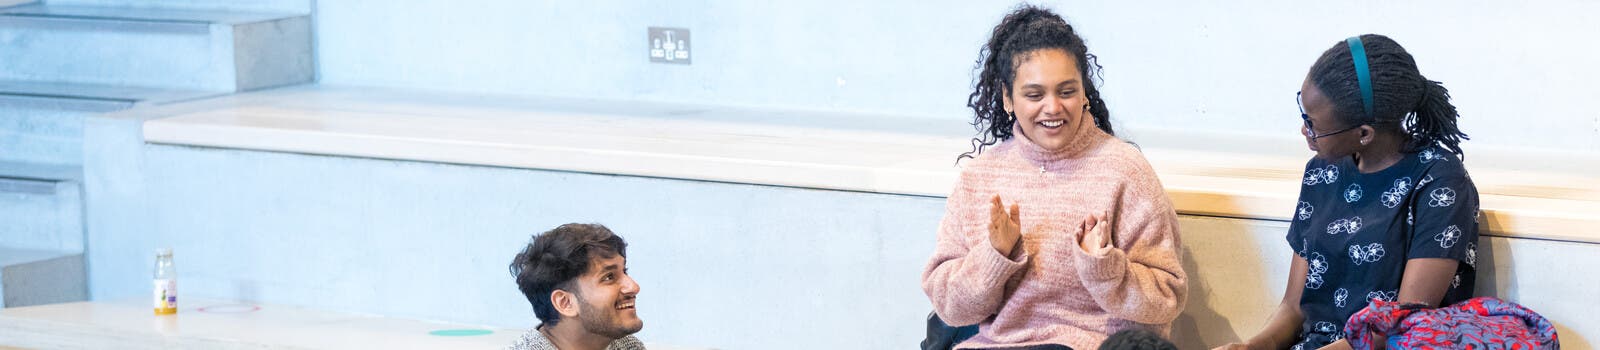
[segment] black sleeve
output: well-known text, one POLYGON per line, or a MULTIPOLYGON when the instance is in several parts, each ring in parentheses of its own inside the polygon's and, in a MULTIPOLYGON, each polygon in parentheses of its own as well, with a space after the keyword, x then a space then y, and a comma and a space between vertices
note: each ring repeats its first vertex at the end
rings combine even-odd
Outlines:
POLYGON ((1478 240, 1478 218, 1479 198, 1474 184, 1464 172, 1439 174, 1437 178, 1424 176, 1425 183, 1419 183, 1410 219, 1414 222, 1406 259, 1426 258, 1447 258, 1467 262, 1469 247, 1475 245, 1478 240))
POLYGON ((1303 258, 1305 257, 1305 245, 1307 241, 1303 235, 1309 223, 1317 217, 1314 206, 1310 202, 1321 202, 1314 199, 1323 191, 1316 190, 1332 182, 1323 165, 1314 158, 1307 163, 1296 206, 1290 216, 1290 225, 1285 238, 1295 254, 1303 258))

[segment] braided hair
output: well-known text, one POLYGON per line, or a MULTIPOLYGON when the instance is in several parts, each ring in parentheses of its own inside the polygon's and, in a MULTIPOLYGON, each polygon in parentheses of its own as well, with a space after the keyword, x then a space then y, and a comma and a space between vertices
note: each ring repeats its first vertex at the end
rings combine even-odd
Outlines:
POLYGON ((1096 84, 1101 67, 1093 54, 1089 53, 1084 41, 1063 18, 1049 10, 1024 3, 1011 12, 995 27, 989 40, 981 49, 974 68, 980 72, 974 83, 974 90, 969 96, 967 106, 973 110, 974 118, 971 123, 979 134, 972 139, 972 150, 957 158, 973 158, 985 147, 1012 138, 1015 119, 1004 110, 1004 98, 1012 89, 1017 67, 1027 55, 1038 50, 1061 49, 1075 57, 1089 104, 1089 112, 1097 127, 1108 134, 1115 135, 1109 120, 1110 114, 1096 84))
POLYGON ((1349 45, 1342 40, 1324 52, 1310 69, 1308 75, 1314 85, 1331 101, 1338 119, 1347 125, 1369 124, 1377 128, 1397 131, 1408 137, 1403 150, 1411 153, 1436 144, 1460 156, 1464 154, 1458 144, 1470 138, 1456 125, 1459 116, 1455 107, 1451 104, 1448 90, 1437 81, 1429 80, 1422 76, 1411 54, 1389 37, 1375 34, 1366 34, 1359 37, 1366 53, 1371 77, 1373 112, 1369 117, 1366 113, 1349 45))

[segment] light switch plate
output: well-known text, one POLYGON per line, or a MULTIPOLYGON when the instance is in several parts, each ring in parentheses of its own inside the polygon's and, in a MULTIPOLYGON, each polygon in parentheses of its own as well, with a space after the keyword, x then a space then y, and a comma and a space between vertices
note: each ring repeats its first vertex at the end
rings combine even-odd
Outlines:
POLYGON ((690 31, 686 28, 648 27, 648 34, 649 56, 651 62, 660 63, 682 64, 687 65, 691 63, 690 47, 690 31))

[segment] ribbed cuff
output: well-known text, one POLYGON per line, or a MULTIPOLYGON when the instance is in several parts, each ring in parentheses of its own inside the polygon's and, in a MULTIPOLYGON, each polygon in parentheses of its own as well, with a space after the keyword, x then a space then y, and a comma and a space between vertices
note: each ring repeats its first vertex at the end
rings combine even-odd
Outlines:
POLYGON ((977 276, 998 283, 1005 281, 1024 267, 1029 258, 1029 254, 1025 250, 1020 253, 1016 260, 1009 259, 998 252, 987 239, 980 246, 972 248, 976 250, 975 255, 970 257, 977 259, 973 261, 977 276))
POLYGON ((1098 255, 1081 251, 1075 255, 1077 263, 1079 277, 1087 281, 1097 281, 1120 280, 1125 274, 1127 270, 1127 259, 1125 254, 1122 250, 1115 247, 1111 247, 1102 251, 1098 255))

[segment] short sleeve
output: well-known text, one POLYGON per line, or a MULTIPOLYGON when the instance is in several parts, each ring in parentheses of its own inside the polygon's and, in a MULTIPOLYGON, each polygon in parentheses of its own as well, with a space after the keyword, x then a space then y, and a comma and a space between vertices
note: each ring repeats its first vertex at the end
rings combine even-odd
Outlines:
POLYGON ((1302 189, 1299 204, 1297 205, 1296 212, 1291 218, 1291 222, 1286 234, 1286 240, 1294 253, 1303 258, 1306 256, 1306 246, 1309 244, 1305 238, 1303 233, 1307 224, 1306 221, 1310 220, 1309 216, 1302 218, 1299 213, 1303 212, 1306 207, 1311 206, 1305 200, 1307 190, 1302 189))
POLYGON ((1419 184, 1412 210, 1407 219, 1413 225, 1406 259, 1431 258, 1449 258, 1471 265, 1470 251, 1474 249, 1478 240, 1478 218, 1479 200, 1477 190, 1471 180, 1463 173, 1441 174, 1437 179, 1432 175, 1425 176, 1419 184))
POLYGON ((1308 241, 1304 236, 1308 226, 1317 216, 1316 209, 1311 202, 1320 202, 1315 199, 1320 195, 1318 189, 1336 181, 1338 177, 1338 169, 1334 166, 1326 166, 1314 158, 1307 163, 1296 205, 1290 216, 1290 225, 1285 238, 1295 254, 1303 258, 1306 256, 1308 241))

